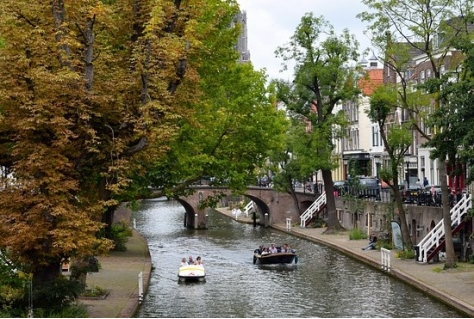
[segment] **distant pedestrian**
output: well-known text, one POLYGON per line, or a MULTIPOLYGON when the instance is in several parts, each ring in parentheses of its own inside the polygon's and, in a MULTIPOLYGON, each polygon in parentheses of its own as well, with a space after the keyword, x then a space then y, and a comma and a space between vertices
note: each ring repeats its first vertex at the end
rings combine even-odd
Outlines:
POLYGON ((425 187, 427 187, 429 184, 429 182, 427 178, 425 177, 424 176, 423 185, 425 187))
POLYGON ((370 236, 369 240, 369 244, 365 247, 361 249, 363 250, 371 250, 375 249, 375 246, 377 241, 377 237, 373 232, 370 236))
POLYGON ((422 185, 420 179, 418 179, 416 183, 417 188, 422 188, 422 185))

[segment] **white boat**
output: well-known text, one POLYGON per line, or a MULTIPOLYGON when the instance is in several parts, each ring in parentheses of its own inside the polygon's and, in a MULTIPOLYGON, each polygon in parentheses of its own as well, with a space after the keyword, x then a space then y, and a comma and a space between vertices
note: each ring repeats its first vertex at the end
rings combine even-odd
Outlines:
POLYGON ((201 265, 184 265, 179 268, 178 277, 180 282, 181 281, 185 281, 189 282, 193 281, 197 282, 201 282, 205 281, 205 276, 206 276, 204 267, 201 265))

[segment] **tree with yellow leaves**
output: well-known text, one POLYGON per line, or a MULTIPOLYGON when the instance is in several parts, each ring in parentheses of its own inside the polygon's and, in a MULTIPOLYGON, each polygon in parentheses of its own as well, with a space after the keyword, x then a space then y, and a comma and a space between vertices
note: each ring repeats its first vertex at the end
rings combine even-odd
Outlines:
MULTIPOLYGON (((219 18, 235 13, 235 1, 201 0, 180 1, 160 0, 0 0, 0 35, 3 41, 0 51, 0 134, 0 163, 8 174, 3 175, 0 196, 0 248, 7 249, 9 258, 32 273, 34 287, 51 287, 59 276, 61 259, 71 257, 84 258, 110 250, 112 244, 110 240, 96 236, 105 224, 110 224, 121 193, 130 183, 131 172, 137 173, 146 161, 157 161, 169 152, 169 146, 179 132, 179 122, 191 115, 188 107, 199 91, 197 65, 199 52, 204 49, 203 40, 219 22, 219 18), (194 57, 196 65, 189 64, 189 57, 194 57)), ((36 301, 41 304, 40 295, 36 301)))

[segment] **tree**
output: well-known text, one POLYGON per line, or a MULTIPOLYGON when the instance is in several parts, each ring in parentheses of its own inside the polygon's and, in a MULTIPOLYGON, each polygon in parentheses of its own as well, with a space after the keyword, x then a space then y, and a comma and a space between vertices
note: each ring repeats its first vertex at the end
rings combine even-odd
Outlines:
POLYGON ((287 125, 284 113, 276 109, 274 101, 266 86, 266 74, 262 71, 255 71, 251 63, 237 63, 238 53, 235 48, 240 30, 238 25, 234 28, 229 28, 235 17, 235 10, 225 12, 220 10, 218 23, 214 14, 202 17, 210 26, 201 42, 203 49, 188 56, 188 64, 196 66, 195 75, 200 80, 191 88, 186 79, 187 94, 193 97, 182 105, 188 113, 186 117, 181 117, 176 123, 179 129, 174 139, 169 145, 164 157, 148 162, 148 166, 132 173, 131 178, 135 183, 131 185, 130 194, 138 196, 160 196, 177 197, 193 191, 187 187, 205 176, 213 177, 213 185, 224 184, 237 193, 254 183, 256 171, 263 167, 270 151, 281 148, 281 143, 287 125), (147 194, 150 185, 155 189, 153 195, 147 194))
POLYGON ((389 158, 389 166, 380 170, 380 176, 382 180, 388 184, 395 198, 398 215, 401 226, 402 240, 404 247, 411 249, 413 245, 408 228, 405 209, 403 204, 399 186, 399 167, 403 165, 404 157, 412 143, 412 136, 404 125, 393 127, 387 125, 390 120, 390 115, 394 113, 398 107, 398 100, 396 87, 389 85, 382 85, 375 89, 373 93, 370 97, 370 107, 367 111, 368 116, 372 122, 377 124, 387 153, 389 158))
POLYGON ((110 250, 111 241, 97 235, 106 223, 110 228, 113 213, 129 184, 132 172, 138 172, 150 162, 164 157, 179 130, 179 120, 191 116, 186 107, 193 99, 192 91, 178 90, 182 86, 196 87, 198 79, 195 66, 189 64, 189 57, 206 48, 201 43, 219 21, 220 12, 235 12, 236 3, 232 2, 194 0, 189 2, 160 0, 153 1, 118 0, 112 1, 25 1, 1 0, 0 29, 5 43, 1 50, 0 127, 0 163, 15 177, 2 181, 5 188, 0 194, 0 248, 8 248, 10 258, 33 274, 33 287, 52 288, 59 275, 60 263, 63 258, 75 257, 79 260, 110 250), (214 15, 214 24, 208 24, 214 15))
POLYGON ((147 171, 149 184, 160 190, 155 196, 164 195, 171 197, 177 197, 190 190, 185 187, 205 176, 212 176, 214 185, 224 184, 237 193, 242 192, 249 185, 254 184, 258 168, 265 166, 265 161, 272 150, 281 148, 282 141, 287 126, 284 113, 277 110, 267 95, 265 86, 266 76, 261 72, 254 71, 251 64, 239 64, 230 62, 217 72, 209 72, 201 76, 202 82, 201 97, 192 103, 193 118, 180 120, 180 131, 175 141, 170 144, 170 149, 165 158, 153 163, 147 171))
MULTIPOLYGON (((474 47, 471 40, 467 38, 461 37, 455 42, 456 48, 460 50, 466 58, 463 62, 461 70, 454 79, 452 75, 443 77, 437 80, 428 81, 426 85, 427 91, 437 91, 440 86, 442 90, 439 92, 440 106, 432 115, 430 123, 440 128, 439 133, 429 141, 428 145, 432 146, 435 150, 433 155, 437 158, 445 155, 450 163, 454 164, 457 160, 469 165, 468 183, 473 181, 474 171, 472 167, 474 132, 474 111, 473 107, 474 97, 473 93, 474 85, 474 63, 473 59, 474 47)), ((451 223, 451 219, 447 220, 445 217, 444 223, 451 223)))
MULTIPOLYGON (((448 69, 456 70, 460 63, 455 54, 448 61, 447 56, 452 54, 454 41, 458 38, 468 34, 472 19, 472 12, 473 2, 469 0, 456 1, 450 0, 408 0, 396 1, 374 0, 361 0, 373 11, 360 13, 358 16, 361 20, 371 23, 366 31, 371 34, 372 42, 382 53, 380 59, 401 79, 398 84, 400 105, 410 116, 412 128, 429 141, 441 131, 439 127, 431 127, 431 137, 422 127, 421 123, 428 123, 427 116, 430 112, 430 108, 438 109, 440 105, 439 94, 441 87, 432 90, 432 104, 410 104, 408 96, 414 87, 410 80, 410 63, 415 55, 425 57, 425 61, 429 62, 434 79, 441 79, 441 66, 449 61, 448 69)), ((438 164, 443 201, 443 216, 445 231, 446 252, 447 254, 445 267, 450 268, 455 266, 455 257, 451 231, 450 208, 448 201, 447 174, 446 163, 447 153, 437 152, 438 164)))
POLYGON ((288 45, 278 48, 276 52, 277 57, 283 58, 284 63, 291 61, 295 63, 294 94, 298 98, 287 105, 288 109, 305 117, 311 125, 311 129, 320 141, 312 151, 314 156, 319 158, 320 167, 314 167, 314 171, 321 169, 325 187, 328 215, 327 232, 337 231, 342 228, 337 218, 333 189, 333 184, 331 171, 334 165, 331 156, 334 147, 333 140, 336 136, 335 132, 343 129, 344 121, 340 121, 344 117, 334 111, 337 103, 354 98, 359 92, 356 86, 357 73, 355 68, 349 64, 358 60, 358 43, 348 30, 344 30, 340 36, 336 35, 332 25, 322 17, 314 17, 311 13, 307 13, 303 17, 288 45))

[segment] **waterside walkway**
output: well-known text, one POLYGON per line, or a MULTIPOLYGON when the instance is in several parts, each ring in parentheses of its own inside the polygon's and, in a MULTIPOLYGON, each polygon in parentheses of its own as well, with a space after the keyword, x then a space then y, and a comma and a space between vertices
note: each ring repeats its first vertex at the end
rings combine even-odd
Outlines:
MULTIPOLYGON (((391 275, 417 288, 466 314, 467 316, 474 317, 474 268, 471 264, 461 263, 459 268, 447 270, 442 270, 444 263, 426 264, 421 264, 412 259, 406 260, 395 258, 395 251, 390 251, 390 272, 386 273, 391 275)), ((381 252, 377 250, 371 250, 365 251, 360 248, 367 246, 367 240, 349 240, 348 232, 328 235, 323 233, 326 228, 309 228, 291 227, 289 231, 286 224, 272 225, 272 227, 281 231, 290 233, 295 236, 328 246, 377 269, 382 271, 382 267, 381 252)), ((236 218, 229 209, 220 207, 217 211, 234 219, 236 218)), ((241 214, 236 221, 247 223, 253 223, 252 219, 241 214)))
MULTIPOLYGON (((138 232, 134 230, 126 245, 128 249, 124 252, 112 252, 107 256, 99 256, 100 269, 98 273, 88 274, 86 283, 89 288, 97 286, 110 292, 108 296, 104 299, 96 299, 90 300, 80 299, 80 302, 86 305, 91 318, 130 318, 134 316, 139 306, 139 292, 138 275, 142 272, 143 284, 143 289, 146 293, 148 286, 152 267, 150 255, 147 242, 138 232)), ((122 220, 128 223, 132 212, 122 207, 114 214, 114 221, 120 221, 122 220)))

